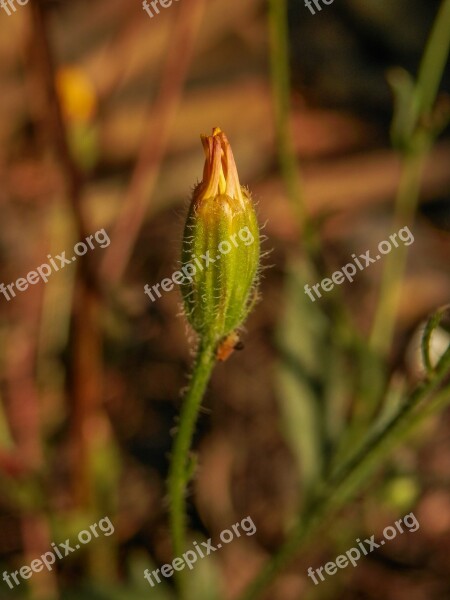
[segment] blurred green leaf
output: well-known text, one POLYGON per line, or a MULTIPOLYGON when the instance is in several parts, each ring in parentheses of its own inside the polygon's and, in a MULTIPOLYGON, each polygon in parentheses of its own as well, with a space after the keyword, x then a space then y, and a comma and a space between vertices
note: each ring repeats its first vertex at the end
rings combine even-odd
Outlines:
POLYGON ((317 479, 323 468, 322 437, 323 406, 321 406, 324 377, 324 367, 323 358, 327 351, 327 320, 321 311, 317 303, 313 303, 304 292, 304 285, 311 282, 312 275, 303 262, 295 261, 290 266, 286 280, 285 305, 284 316, 277 332, 277 343, 281 360, 277 368, 277 378, 279 386, 282 428, 285 437, 297 461, 304 482, 307 486, 317 479))

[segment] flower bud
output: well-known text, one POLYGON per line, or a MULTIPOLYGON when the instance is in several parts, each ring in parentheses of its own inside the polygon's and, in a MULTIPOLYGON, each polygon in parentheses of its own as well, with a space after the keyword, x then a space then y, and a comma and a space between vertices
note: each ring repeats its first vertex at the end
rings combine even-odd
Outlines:
POLYGON ((238 175, 231 148, 225 134, 217 127, 211 136, 201 136, 206 156, 202 181, 194 190, 184 232, 182 252, 182 268, 185 278, 181 286, 187 318, 194 329, 201 337, 213 343, 218 342, 242 324, 251 307, 259 263, 260 247, 259 230, 253 204, 248 191, 240 186, 238 175))

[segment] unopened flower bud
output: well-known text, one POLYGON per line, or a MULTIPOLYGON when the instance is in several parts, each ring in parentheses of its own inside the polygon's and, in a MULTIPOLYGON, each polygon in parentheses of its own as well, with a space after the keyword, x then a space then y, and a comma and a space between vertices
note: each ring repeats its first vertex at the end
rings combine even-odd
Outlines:
POLYGON ((206 156, 202 182, 195 187, 185 227, 182 251, 182 268, 185 278, 182 288, 186 315, 191 325, 199 335, 213 343, 217 343, 242 324, 251 307, 258 270, 260 254, 259 230, 253 204, 248 191, 240 186, 239 179, 231 148, 225 134, 217 127, 211 136, 201 136, 206 156))

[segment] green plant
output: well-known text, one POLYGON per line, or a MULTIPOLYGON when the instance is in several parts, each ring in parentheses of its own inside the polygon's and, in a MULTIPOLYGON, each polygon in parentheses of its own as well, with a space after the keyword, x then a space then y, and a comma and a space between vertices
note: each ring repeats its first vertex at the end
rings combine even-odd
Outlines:
MULTIPOLYGON (((390 404, 387 355, 390 349, 396 320, 399 295, 406 259, 406 252, 391 257, 386 266, 370 339, 366 341, 354 328, 338 298, 323 303, 323 307, 302 303, 298 290, 302 289, 305 277, 321 266, 316 247, 300 261, 295 261, 291 270, 287 317, 291 320, 284 325, 281 338, 282 382, 288 399, 281 409, 287 412, 285 427, 291 445, 296 447, 303 479, 303 500, 295 525, 288 534, 285 542, 244 592, 240 600, 254 600, 263 593, 279 573, 321 528, 359 493, 396 447, 427 417, 443 409, 450 401, 450 387, 447 379, 450 372, 450 346, 432 369, 429 358, 430 335, 442 318, 442 312, 432 316, 426 328, 422 346, 428 372, 426 378, 411 391, 403 390, 397 404, 390 404), (333 377, 344 366, 348 368, 346 389, 333 389, 333 377), (353 397, 352 412, 347 420, 344 416, 342 396, 353 397), (299 329, 292 326, 302 320, 302 342, 290 343, 299 329), (301 431, 292 432, 286 424, 301 422, 301 431)), ((402 173, 395 210, 394 223, 401 226, 410 224, 416 209, 424 163, 438 134, 448 121, 448 110, 442 110, 436 100, 450 45, 450 0, 444 0, 429 39, 416 82, 398 71, 390 77, 396 96, 396 108, 392 129, 392 140, 402 160, 402 173)), ((269 28, 271 35, 272 77, 282 172, 292 201, 302 203, 296 210, 300 229, 312 225, 306 222, 303 194, 289 135, 289 83, 286 12, 286 0, 270 0, 269 5, 269 28)), ((317 239, 308 229, 307 239, 317 239)))
MULTIPOLYGON (((217 358, 225 358, 236 338, 236 331, 246 318, 254 303, 256 296, 255 284, 257 279, 260 254, 259 231, 254 208, 248 191, 240 186, 238 175, 231 148, 225 135, 220 129, 216 128, 211 136, 201 136, 206 156, 202 182, 195 188, 185 227, 182 250, 182 270, 185 276, 182 288, 186 317, 198 336, 195 362, 188 389, 184 397, 172 454, 168 485, 169 491, 171 532, 174 554, 179 557, 185 549, 186 538, 185 491, 195 469, 195 462, 189 455, 195 424, 203 396, 217 358), (204 257, 204 265, 195 261, 204 257)), ((177 573, 181 596, 185 592, 182 573, 177 573)))

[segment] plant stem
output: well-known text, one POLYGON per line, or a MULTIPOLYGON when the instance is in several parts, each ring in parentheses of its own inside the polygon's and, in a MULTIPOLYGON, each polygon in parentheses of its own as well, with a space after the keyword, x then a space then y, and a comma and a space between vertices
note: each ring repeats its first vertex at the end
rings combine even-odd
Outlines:
POLYGON ((0 452, 11 452, 14 448, 14 443, 10 428, 9 421, 6 414, 6 410, 4 409, 3 400, 0 395, 0 452))
MULTIPOLYGON (((419 69, 416 85, 413 94, 413 127, 402 157, 402 175, 396 202, 394 223, 401 227, 410 226, 419 200, 421 178, 424 165, 435 135, 430 125, 430 119, 436 100, 446 64, 450 47, 450 0, 444 0, 436 17, 419 69)), ((396 314, 400 296, 400 286, 405 268, 407 252, 405 246, 400 246, 395 254, 388 257, 383 275, 379 302, 374 321, 370 342, 370 348, 384 356, 390 348, 395 326, 396 314)))
POLYGON ((417 96, 416 95, 418 116, 422 115, 427 116, 432 112, 439 89, 440 84, 448 58, 450 47, 450 0, 444 0, 439 10, 431 36, 420 65, 418 77, 417 96))
POLYGON ((383 428, 369 436, 362 448, 336 475, 331 484, 338 485, 347 480, 350 475, 354 476, 355 472, 361 471, 363 467, 366 468, 369 462, 378 457, 379 453, 392 448, 398 441, 399 437, 403 438, 410 430, 411 423, 417 423, 417 419, 425 414, 429 414, 426 405, 421 413, 421 404, 430 394, 436 390, 448 373, 450 366, 450 345, 439 362, 435 376, 419 385, 413 393, 408 401, 401 405, 392 419, 385 424, 383 428))
MULTIPOLYGON (((186 520, 185 491, 192 473, 192 461, 188 458, 197 418, 203 396, 215 363, 215 346, 211 341, 200 340, 193 371, 188 389, 186 393, 181 411, 179 425, 173 447, 168 483, 170 506, 170 524, 174 556, 179 556, 185 551, 186 533, 186 520)), ((179 572, 178 582, 182 581, 181 572, 179 572)), ((182 586, 180 582, 180 593, 182 593, 182 586)))
MULTIPOLYGON (((400 300, 401 284, 406 265, 407 253, 407 247, 401 244, 395 251, 388 256, 382 278, 379 302, 377 308, 370 340, 370 348, 381 355, 385 355, 389 350, 394 332, 398 306, 400 300)), ((396 201, 396 208, 394 220, 394 229, 410 226, 417 207, 420 191, 421 180, 427 151, 416 154, 411 154, 404 157, 402 161, 402 170, 400 183, 396 201)))
POLYGON ((269 0, 269 16, 268 20, 269 30, 271 79, 275 114, 275 124, 280 166, 289 197, 292 202, 299 228, 304 237, 305 248, 314 256, 316 246, 314 233, 307 215, 304 188, 295 153, 290 123, 291 104, 290 97, 289 37, 286 0, 269 0))
POLYGON ((302 516, 277 554, 268 562, 259 575, 244 592, 239 600, 255 600, 274 580, 276 576, 293 558, 318 529, 352 498, 396 445, 407 436, 424 417, 431 415, 431 409, 442 409, 450 400, 450 390, 446 389, 436 395, 430 403, 423 405, 422 410, 416 410, 437 389, 449 372, 450 368, 450 346, 441 359, 432 379, 422 384, 414 391, 409 400, 402 405, 394 417, 380 430, 373 433, 359 452, 347 462, 333 479, 324 485, 310 511, 302 516))
MULTIPOLYGON (((437 389, 447 374, 450 367, 450 349, 448 349, 436 368, 432 378, 417 388, 410 398, 383 428, 372 431, 360 449, 346 461, 334 477, 324 484, 317 494, 315 502, 308 502, 307 507, 285 543, 241 596, 241 600, 255 600, 267 587, 281 570, 305 544, 318 529, 347 502, 351 500, 390 452, 433 408, 440 408, 450 397, 443 390, 432 402, 424 405, 424 400, 437 389)), ((415 91, 415 125, 409 150, 403 154, 402 175, 396 205, 395 223, 402 227, 411 223, 419 199, 421 177, 426 157, 433 141, 433 133, 426 125, 426 119, 433 108, 445 65, 450 39, 450 0, 444 0, 432 32, 420 67, 418 81, 415 91)), ((300 223, 304 222, 306 212, 289 129, 289 74, 287 45, 286 0, 269 0, 272 78, 274 91, 281 167, 291 197, 303 199, 296 210, 300 223)), ((370 341, 370 348, 381 355, 390 348, 399 298, 400 284, 406 264, 406 251, 387 262, 384 275, 381 296, 370 341)))

